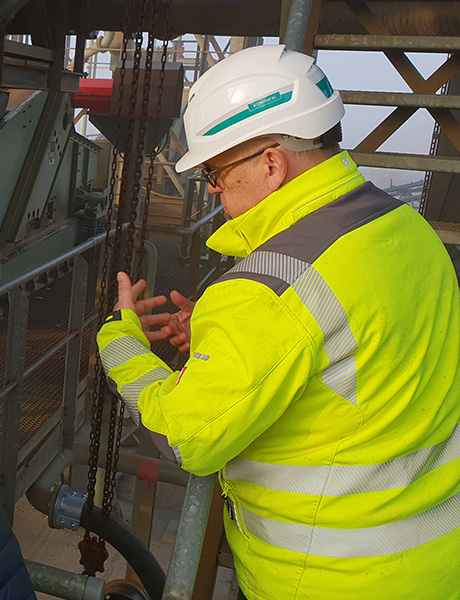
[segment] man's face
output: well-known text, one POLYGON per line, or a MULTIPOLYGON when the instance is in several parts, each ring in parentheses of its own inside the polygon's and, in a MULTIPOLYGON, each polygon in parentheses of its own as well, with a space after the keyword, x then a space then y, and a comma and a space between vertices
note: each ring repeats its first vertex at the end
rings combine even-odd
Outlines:
POLYGON ((243 161, 216 174, 217 186, 213 188, 208 182, 208 192, 212 194, 219 193, 225 211, 230 217, 234 218, 244 213, 257 204, 270 194, 272 190, 266 185, 265 176, 267 166, 264 157, 264 153, 258 154, 258 151, 267 148, 267 144, 261 144, 261 148, 256 148, 252 151, 244 153, 235 149, 231 149, 207 161, 207 166, 211 170, 220 168, 240 160, 257 153, 258 155, 243 161))

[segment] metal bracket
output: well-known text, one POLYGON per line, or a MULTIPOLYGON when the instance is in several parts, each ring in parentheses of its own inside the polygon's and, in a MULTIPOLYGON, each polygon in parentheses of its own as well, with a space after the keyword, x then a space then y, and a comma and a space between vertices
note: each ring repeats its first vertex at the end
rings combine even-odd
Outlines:
POLYGON ((80 519, 83 508, 87 499, 87 495, 74 491, 67 485, 60 485, 55 491, 51 500, 50 505, 48 521, 51 528, 77 530, 80 525, 80 519))

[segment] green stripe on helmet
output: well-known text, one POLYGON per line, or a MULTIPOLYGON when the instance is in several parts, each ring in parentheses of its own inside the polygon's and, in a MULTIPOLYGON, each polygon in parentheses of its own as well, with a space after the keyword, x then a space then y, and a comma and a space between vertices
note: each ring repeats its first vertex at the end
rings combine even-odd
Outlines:
POLYGON ((205 136, 210 136, 215 134, 254 115, 290 101, 293 93, 292 90, 282 94, 279 91, 254 102, 248 104, 248 108, 224 120, 213 127, 203 134, 205 136))
POLYGON ((325 75, 321 80, 316 83, 316 84, 326 97, 327 98, 331 97, 333 95, 334 91, 329 81, 325 75))

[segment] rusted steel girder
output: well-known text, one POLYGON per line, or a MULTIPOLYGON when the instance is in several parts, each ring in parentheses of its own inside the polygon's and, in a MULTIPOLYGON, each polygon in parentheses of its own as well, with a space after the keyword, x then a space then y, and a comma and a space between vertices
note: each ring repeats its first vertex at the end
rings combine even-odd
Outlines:
POLYGON ((460 36, 460 1, 453 0, 369 0, 365 2, 338 0, 323 0, 321 6, 321 14, 318 31, 321 34, 363 34, 367 33, 354 12, 359 9, 358 5, 366 5, 379 21, 388 34, 395 36, 460 36))
MULTIPOLYGON (((280 20, 282 0, 173 0, 171 8, 170 30, 166 31, 167 1, 157 0, 157 25, 155 35, 161 39, 172 39, 184 33, 247 36, 278 36, 280 31, 280 20)), ((68 3, 67 14, 67 33, 78 32, 88 34, 93 31, 101 30, 108 31, 129 31, 130 25, 125 22, 126 0, 76 0, 68 3)), ((7 34, 28 34, 33 26, 27 16, 28 5, 25 6, 7 26, 7 34)), ((143 25, 135 24, 135 30, 148 31, 153 15, 155 1, 149 0, 143 25)), ((131 15, 140 15, 141 0, 131 0, 131 15)), ((43 0, 46 7, 53 5, 49 0, 43 0)))

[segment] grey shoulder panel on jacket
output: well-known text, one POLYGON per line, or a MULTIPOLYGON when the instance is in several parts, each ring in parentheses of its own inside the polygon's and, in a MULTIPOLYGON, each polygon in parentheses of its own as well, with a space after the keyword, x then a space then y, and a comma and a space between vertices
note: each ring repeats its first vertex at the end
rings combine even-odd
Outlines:
POLYGON ((287 229, 272 237, 215 282, 219 282, 242 278, 257 281, 271 288, 277 295, 281 295, 300 275, 304 270, 316 260, 335 242, 342 236, 367 224, 405 204, 375 187, 371 182, 367 182, 357 188, 303 218, 287 229))

